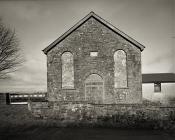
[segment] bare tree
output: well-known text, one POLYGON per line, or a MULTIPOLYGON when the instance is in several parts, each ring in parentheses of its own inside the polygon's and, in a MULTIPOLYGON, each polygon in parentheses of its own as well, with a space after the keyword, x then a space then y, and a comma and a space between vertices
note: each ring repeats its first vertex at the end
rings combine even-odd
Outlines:
POLYGON ((8 76, 8 72, 9 73, 16 71, 18 67, 22 64, 23 60, 20 54, 19 40, 17 38, 14 30, 12 30, 4 25, 2 22, 2 20, 0 20, 0 79, 9 77, 8 76))

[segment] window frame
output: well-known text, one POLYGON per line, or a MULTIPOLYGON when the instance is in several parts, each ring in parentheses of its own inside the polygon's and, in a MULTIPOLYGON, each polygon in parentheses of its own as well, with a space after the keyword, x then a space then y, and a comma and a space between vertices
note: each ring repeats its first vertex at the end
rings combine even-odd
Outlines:
POLYGON ((154 92, 157 93, 161 93, 161 82, 158 82, 154 83, 154 92))
POLYGON ((99 53, 98 51, 90 51, 90 55, 89 53, 90 57, 98 57, 99 53), (94 54, 96 55, 93 55, 94 54))
POLYGON ((128 89, 129 88, 128 85, 128 71, 127 62, 128 64, 127 57, 127 52, 124 50, 122 49, 118 49, 114 51, 113 56, 114 66, 113 64, 114 68, 114 88, 117 89, 128 89), (126 66, 125 65, 126 72, 126 86, 124 87, 115 87, 115 62, 116 64, 115 59, 115 55, 117 52, 118 51, 123 51, 125 55, 125 59, 126 61, 125 60, 126 66))
POLYGON ((75 75, 74 62, 74 54, 70 51, 66 51, 62 52, 60 59, 61 59, 61 89, 64 90, 71 90, 75 89, 75 75), (71 87, 64 87, 63 84, 63 59, 62 58, 65 53, 70 53, 72 57, 72 59, 73 65, 72 63, 73 69, 73 86, 71 87))

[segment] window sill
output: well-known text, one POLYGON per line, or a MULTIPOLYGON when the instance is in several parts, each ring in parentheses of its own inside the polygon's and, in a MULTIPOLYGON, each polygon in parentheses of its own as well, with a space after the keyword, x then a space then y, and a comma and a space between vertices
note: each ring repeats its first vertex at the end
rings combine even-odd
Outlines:
POLYGON ((122 87, 120 88, 114 88, 117 89, 129 89, 129 87, 122 87))
POLYGON ((74 88, 60 88, 63 90, 77 90, 74 88))

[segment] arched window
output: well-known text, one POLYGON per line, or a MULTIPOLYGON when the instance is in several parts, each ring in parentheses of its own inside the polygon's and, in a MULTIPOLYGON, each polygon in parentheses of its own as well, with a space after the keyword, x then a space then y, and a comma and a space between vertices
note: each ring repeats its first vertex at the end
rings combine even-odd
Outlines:
POLYGON ((74 88, 74 70, 73 57, 72 53, 68 52, 64 52, 61 57, 62 65, 62 88, 66 89, 70 89, 74 88))
POLYGON ((114 55, 114 87, 117 88, 123 88, 127 87, 127 76, 126 61, 126 54, 123 50, 119 50, 115 52, 114 55))

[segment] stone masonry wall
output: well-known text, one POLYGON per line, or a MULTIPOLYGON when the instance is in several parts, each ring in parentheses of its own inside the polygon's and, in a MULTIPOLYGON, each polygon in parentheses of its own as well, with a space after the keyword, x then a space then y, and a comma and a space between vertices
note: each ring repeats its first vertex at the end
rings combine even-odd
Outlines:
POLYGON ((127 125, 125 126, 130 127, 136 125, 140 125, 146 128, 146 125, 152 126, 153 125, 162 125, 166 128, 170 123, 171 127, 175 121, 175 107, 158 106, 133 104, 132 105, 126 104, 90 104, 86 102, 68 102, 64 101, 66 102, 33 102, 29 103, 29 108, 31 112, 36 118, 40 118, 48 120, 55 120, 59 124, 67 124, 71 122, 78 124, 79 123, 97 124, 102 123, 102 127, 105 123, 109 126, 117 126, 121 127, 127 125), (162 123, 163 121, 167 122, 163 125, 162 123), (154 123, 156 124, 151 124, 154 123))
POLYGON ((118 104, 125 103, 123 104, 142 103, 142 89, 141 85, 142 81, 141 77, 141 51, 135 46, 117 34, 92 17, 74 31, 68 36, 53 48, 47 53, 47 75, 48 93, 47 97, 49 101, 85 101, 85 88, 84 84, 85 80, 89 75, 94 73, 98 74, 103 78, 104 82, 104 97, 103 104, 118 104), (118 50, 124 50, 127 55, 126 57, 127 77, 127 88, 114 88, 114 53, 118 50), (61 56, 62 54, 67 51, 72 53, 74 58, 74 89, 62 89, 61 82, 62 84, 61 77, 62 79, 61 56), (98 57, 91 57, 90 54, 91 51, 98 51, 98 57))

